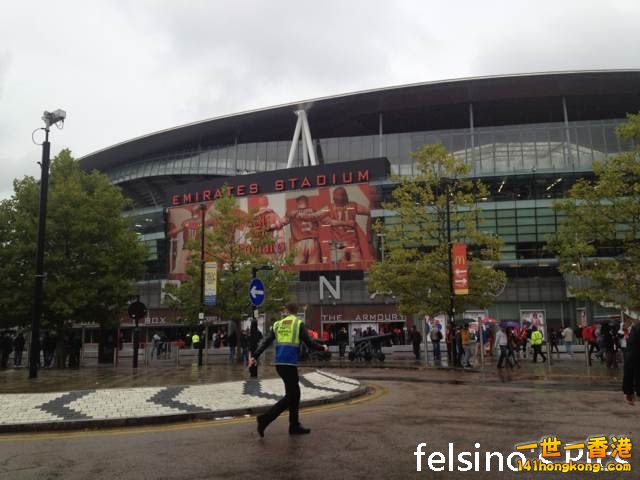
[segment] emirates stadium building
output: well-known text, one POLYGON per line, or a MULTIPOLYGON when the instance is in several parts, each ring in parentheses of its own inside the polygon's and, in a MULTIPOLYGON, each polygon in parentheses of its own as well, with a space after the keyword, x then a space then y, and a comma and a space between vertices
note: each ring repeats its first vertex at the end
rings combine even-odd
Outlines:
MULTIPOLYGON (((400 330, 415 320, 400 315, 391 295, 372 295, 367 286, 367 269, 381 257, 384 238, 371 232, 372 221, 390 214, 380 208, 380 199, 394 187, 389 175, 411 176, 416 169, 410 153, 425 144, 439 142, 469 165, 472 177, 484 180, 491 193, 481 204, 483 229, 499 236, 505 242, 498 268, 505 270, 509 281, 489 310, 464 312, 467 317, 487 316, 499 320, 520 321, 533 316, 543 317, 549 326, 575 325, 585 320, 616 314, 605 307, 583 303, 573 298, 567 280, 558 272, 556 259, 544 247, 561 220, 552 207, 553 200, 563 196, 578 178, 592 176, 592 164, 631 148, 617 137, 615 131, 628 113, 640 112, 640 70, 547 73, 449 80, 377 89, 304 101, 204 120, 132 139, 85 156, 80 161, 83 169, 103 171, 132 201, 133 208, 124 214, 134 217, 135 228, 149 248, 148 273, 138 284, 140 296, 149 309, 148 325, 179 326, 184 319, 163 305, 163 284, 184 279, 187 254, 183 243, 201 227, 200 203, 212 204, 224 184, 237 196, 240 208, 257 207, 264 219, 274 225, 275 249, 295 248, 297 279, 291 289, 299 301, 310 305, 306 322, 316 329, 333 331, 343 325, 351 335, 371 327, 378 331, 400 330), (322 213, 316 223, 287 221, 287 211, 298 208, 322 213), (356 228, 340 230, 322 221, 321 217, 356 220, 356 228)), ((224 322, 212 315, 209 322, 224 322)))

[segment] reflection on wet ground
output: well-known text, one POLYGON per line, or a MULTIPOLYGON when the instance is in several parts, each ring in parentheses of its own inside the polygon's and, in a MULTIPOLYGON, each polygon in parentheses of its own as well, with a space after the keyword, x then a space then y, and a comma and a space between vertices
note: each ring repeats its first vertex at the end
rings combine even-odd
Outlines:
MULTIPOLYGON (((32 380, 28 379, 28 372, 26 368, 0 370, 0 393, 52 392, 60 391, 108 388, 145 387, 151 386, 184 385, 203 383, 215 383, 238 380, 249 378, 249 371, 241 365, 230 365, 224 364, 199 367, 194 364, 185 367, 167 366, 139 367, 136 371, 131 366, 115 368, 111 366, 91 367, 84 367, 78 370, 70 369, 39 369, 38 378, 32 380)), ((262 378, 276 376, 275 370, 271 365, 261 367, 260 374, 262 378)))
MULTIPOLYGON (((530 358, 520 360, 520 368, 510 369, 496 369, 496 358, 488 357, 484 368, 480 368, 475 361, 473 369, 449 369, 446 365, 434 366, 432 357, 427 367, 422 359, 417 361, 410 355, 388 355, 386 362, 342 361, 334 354, 329 362, 303 364, 303 370, 318 368, 332 368, 342 371, 359 372, 355 376, 363 380, 383 375, 406 381, 422 381, 455 385, 479 383, 486 384, 494 383, 533 384, 581 389, 595 387, 607 389, 619 388, 623 369, 607 369, 604 364, 594 361, 592 366, 588 368, 584 357, 576 355, 572 359, 563 355, 560 359, 554 356, 552 365, 533 363, 530 358)), ((26 368, 0 370, 0 393, 48 392, 86 389, 181 385, 224 382, 250 378, 248 369, 239 364, 228 364, 226 358, 218 356, 210 359, 208 365, 199 368, 195 363, 178 367, 171 361, 153 360, 149 366, 144 366, 144 361, 136 371, 130 366, 129 359, 117 368, 109 365, 97 366, 94 362, 78 370, 62 369, 40 369, 38 379, 29 380, 26 368)), ((277 376, 272 365, 273 357, 268 351, 266 360, 259 370, 262 378, 277 376)))

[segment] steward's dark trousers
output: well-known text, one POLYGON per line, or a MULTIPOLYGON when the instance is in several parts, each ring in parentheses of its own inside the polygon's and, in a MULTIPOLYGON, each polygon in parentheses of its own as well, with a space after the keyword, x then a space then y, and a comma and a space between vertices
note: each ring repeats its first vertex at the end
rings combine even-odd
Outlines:
POLYGON ((299 424, 299 414, 300 392, 298 372, 297 366, 289 365, 276 365, 276 371, 283 380, 285 388, 285 396, 281 399, 266 412, 263 417, 267 425, 273 421, 284 411, 289 408, 289 421, 290 427, 297 427, 299 424))
POLYGON ((542 361, 545 362, 548 360, 542 351, 542 345, 533 345, 533 362, 536 363, 537 361, 537 357, 539 354, 542 358, 542 361))
POLYGON ((627 352, 625 356, 623 375, 623 393, 629 395, 633 395, 634 393, 640 396, 640 358, 635 357, 628 352, 627 352))

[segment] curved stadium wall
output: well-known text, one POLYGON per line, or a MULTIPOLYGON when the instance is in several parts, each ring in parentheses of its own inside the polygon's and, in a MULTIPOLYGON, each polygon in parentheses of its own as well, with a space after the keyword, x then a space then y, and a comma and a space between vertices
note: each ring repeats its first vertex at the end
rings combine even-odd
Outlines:
MULTIPOLYGON (((389 160, 392 174, 413 175, 415 166, 409 154, 425 143, 442 142, 449 151, 469 164, 472 176, 485 180, 492 194, 482 204, 483 228, 504 239, 503 257, 499 266, 507 272, 510 283, 487 314, 500 320, 516 320, 526 312, 541 311, 553 325, 576 323, 577 312, 586 307, 568 296, 565 279, 556 271, 554 259, 544 250, 545 241, 561 221, 550 206, 554 198, 563 197, 577 178, 591 175, 593 163, 631 148, 614 134, 627 113, 640 111, 640 71, 605 71, 557 73, 459 80, 381 89, 281 106, 209 120, 131 140, 82 158, 83 168, 103 170, 133 200, 134 208, 125 214, 135 216, 135 228, 150 248, 149 273, 138 287, 149 305, 162 313, 160 289, 170 263, 165 220, 170 194, 186 184, 213 178, 275 171, 286 168, 296 118, 293 111, 306 108, 317 161, 325 165, 383 156, 389 160)), ((392 300, 370 297, 364 276, 350 275, 343 276, 342 298, 324 307, 319 300, 317 277, 305 272, 293 288, 300 301, 323 309, 326 322, 359 318, 386 319, 395 312, 392 300)), ((608 315, 612 312, 596 307, 592 315, 608 315)), ((302 164, 302 148, 297 149, 298 166, 302 164)), ((319 324, 322 316, 315 313, 313 321, 319 324)), ((383 212, 373 210, 372 216, 382 216, 383 212)))

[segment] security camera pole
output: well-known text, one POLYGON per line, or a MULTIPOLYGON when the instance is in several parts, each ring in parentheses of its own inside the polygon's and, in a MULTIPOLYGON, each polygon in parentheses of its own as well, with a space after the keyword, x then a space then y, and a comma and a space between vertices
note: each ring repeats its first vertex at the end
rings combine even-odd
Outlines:
POLYGON ((53 112, 44 112, 42 119, 45 123, 45 139, 42 145, 41 178, 40 184, 39 217, 37 238, 36 265, 34 295, 32 311, 31 338, 29 369, 29 378, 37 378, 40 355, 39 333, 42 310, 42 302, 44 286, 44 268, 45 234, 49 176, 50 152, 49 133, 51 125, 64 122, 67 113, 62 110, 57 110, 53 112))

